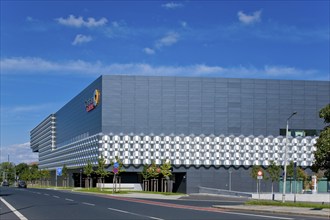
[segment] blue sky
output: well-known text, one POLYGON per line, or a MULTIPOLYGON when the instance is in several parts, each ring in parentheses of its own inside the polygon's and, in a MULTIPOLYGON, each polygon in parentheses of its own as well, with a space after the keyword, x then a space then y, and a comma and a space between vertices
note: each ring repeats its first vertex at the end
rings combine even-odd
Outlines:
POLYGON ((76 95, 101 74, 164 75, 178 76, 231 77, 274 79, 315 80, 329 81, 329 1, 106 1, 11 1, 1 0, 1 150, 1 161, 7 161, 7 154, 14 163, 36 161, 38 156, 29 150, 29 131, 50 114, 55 112, 76 95))

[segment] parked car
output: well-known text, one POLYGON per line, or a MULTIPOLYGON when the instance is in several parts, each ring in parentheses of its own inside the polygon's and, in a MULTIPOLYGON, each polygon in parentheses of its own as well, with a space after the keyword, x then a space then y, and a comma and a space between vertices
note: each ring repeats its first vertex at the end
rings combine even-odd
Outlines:
POLYGON ((26 182, 21 180, 19 181, 18 182, 18 186, 17 184, 18 188, 27 188, 26 182))
POLYGON ((7 181, 3 181, 2 184, 2 186, 9 187, 9 182, 7 181))

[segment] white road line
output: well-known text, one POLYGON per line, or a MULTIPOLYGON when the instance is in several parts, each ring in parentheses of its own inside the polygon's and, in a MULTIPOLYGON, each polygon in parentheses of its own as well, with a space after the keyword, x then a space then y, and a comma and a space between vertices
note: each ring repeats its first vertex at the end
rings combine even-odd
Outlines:
POLYGON ((67 201, 72 201, 70 202, 74 201, 74 200, 66 198, 64 199, 67 201))
POLYGON ((262 215, 254 214, 243 213, 231 212, 221 212, 223 213, 237 215, 249 216, 258 217, 266 218, 279 219, 288 220, 292 220, 295 218, 290 218, 275 216, 262 215))
POLYGON ((129 213, 129 212, 122 210, 111 208, 107 208, 110 210, 124 213, 129 213))
POLYGON ((126 211, 118 209, 111 208, 107 208, 110 210, 119 212, 132 215, 138 216, 142 217, 147 218, 158 220, 165 220, 160 218, 149 216, 139 214, 126 211))
POLYGON ((27 218, 18 211, 6 201, 1 197, 0 198, 1 202, 3 202, 16 216, 21 220, 28 220, 27 218))
POLYGON ((58 196, 52 196, 55 198, 61 198, 58 196))
POLYGON ((45 194, 43 195, 49 196, 49 194, 45 194))
POLYGON ((38 192, 36 193, 40 195, 42 193, 38 192))
POLYGON ((81 203, 87 205, 91 206, 95 206, 95 204, 88 203, 84 202, 81 203))

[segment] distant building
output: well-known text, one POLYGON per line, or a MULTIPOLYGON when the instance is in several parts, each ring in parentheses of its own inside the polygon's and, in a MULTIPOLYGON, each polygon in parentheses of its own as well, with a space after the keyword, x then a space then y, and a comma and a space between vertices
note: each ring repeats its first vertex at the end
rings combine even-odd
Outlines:
MULTIPOLYGON (((68 166, 71 174, 71 185, 78 185, 83 168, 89 160, 96 166, 98 157, 102 155, 108 164, 118 155, 125 165, 126 172, 122 174, 122 182, 141 182, 140 173, 144 164, 150 164, 153 160, 158 164, 168 159, 174 167, 174 191, 191 193, 198 192, 198 186, 251 192, 256 190, 255 181, 250 176, 250 169, 253 164, 267 166, 271 160, 283 165, 286 128, 286 120, 295 110, 299 113, 290 119, 289 158, 300 166, 307 167, 312 166, 314 146, 317 136, 324 126, 323 122, 318 116, 318 111, 330 101, 330 84, 326 81, 306 81, 214 78, 141 76, 103 75, 96 80, 59 110, 48 117, 31 131, 31 150, 39 153, 39 168, 44 169, 51 169, 54 176, 56 167, 68 166)), ((270 191, 270 183, 266 182, 262 185, 264 191, 270 191)))

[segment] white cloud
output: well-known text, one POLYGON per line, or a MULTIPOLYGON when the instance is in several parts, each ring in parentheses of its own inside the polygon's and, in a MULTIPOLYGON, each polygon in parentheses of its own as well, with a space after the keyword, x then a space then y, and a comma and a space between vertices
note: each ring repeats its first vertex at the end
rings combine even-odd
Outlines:
POLYGON ((178 34, 174 32, 169 32, 169 33, 165 35, 165 36, 160 39, 156 41, 155 46, 155 47, 159 49, 165 46, 170 46, 176 43, 179 39, 179 34, 178 34))
POLYGON ((144 48, 143 50, 146 54, 151 55, 155 54, 155 50, 147 47, 148 48, 144 48))
POLYGON ((76 45, 89 42, 92 41, 92 37, 91 36, 87 36, 80 34, 76 35, 76 36, 73 42, 72 41, 72 45, 76 45))
POLYGON ((149 47, 143 49, 144 52, 149 55, 157 53, 156 52, 156 50, 160 50, 161 48, 170 46, 178 42, 179 38, 180 37, 178 33, 174 32, 169 32, 164 36, 156 41, 153 48, 149 48, 149 47))
POLYGON ((74 15, 70 15, 66 18, 62 18, 62 17, 55 19, 58 23, 66 26, 78 27, 85 27, 89 28, 102 26, 107 25, 105 24, 109 21, 106 18, 102 17, 101 19, 97 20, 94 18, 90 17, 85 21, 83 17, 79 16, 80 17, 75 17, 74 15))
POLYGON ((245 14, 244 12, 240 11, 237 13, 239 21, 244 24, 246 25, 250 25, 261 21, 261 13, 262 11, 260 10, 258 11, 254 11, 252 15, 245 14))
POLYGON ((169 2, 170 3, 162 4, 162 8, 163 7, 167 9, 173 9, 183 7, 183 4, 179 3, 169 2))
POLYGON ((202 75, 235 78, 241 77, 244 78, 271 78, 276 79, 280 78, 289 79, 309 79, 313 80, 316 76, 320 80, 328 80, 328 73, 320 73, 319 71, 311 69, 300 69, 295 67, 285 66, 266 65, 260 68, 258 68, 251 66, 238 66, 234 67, 212 66, 203 64, 199 64, 184 66, 155 66, 143 63, 109 64, 105 64, 101 62, 90 62, 79 60, 75 60, 64 62, 58 62, 50 61, 39 58, 26 58, 11 58, 1 59, 1 73, 5 74, 76 74, 83 75, 90 74, 94 75, 107 74, 149 75, 155 75, 190 76, 204 76, 202 75))
POLYGON ((2 162, 6 162, 8 159, 8 154, 10 162, 14 162, 16 164, 25 162, 24 163, 38 162, 38 155, 37 153, 33 153, 30 148, 30 144, 29 142, 25 142, 27 143, 15 144, 8 146, 1 146, 1 154, 0 161, 2 162))

